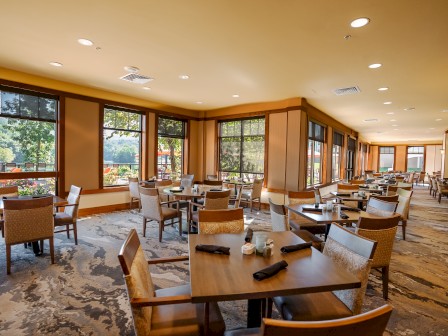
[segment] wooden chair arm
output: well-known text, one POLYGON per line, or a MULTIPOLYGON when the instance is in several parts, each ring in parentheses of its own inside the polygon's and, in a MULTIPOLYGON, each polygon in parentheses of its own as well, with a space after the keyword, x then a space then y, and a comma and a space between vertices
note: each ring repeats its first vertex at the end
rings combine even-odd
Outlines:
POLYGON ((187 261, 189 260, 189 256, 177 256, 173 257, 159 258, 147 260, 148 264, 156 264, 172 262, 187 261))
POLYGON ((178 209, 179 207, 179 200, 174 200, 170 201, 160 202, 161 205, 170 204, 172 204, 177 203, 178 209))
POLYGON ((155 306, 175 304, 188 303, 192 302, 191 301, 191 296, 189 295, 180 295, 176 296, 159 297, 145 298, 132 298, 130 301, 131 306, 136 307, 155 306))
POLYGON ((79 204, 64 204, 62 205, 54 205, 54 207, 58 209, 59 208, 61 208, 71 206, 79 206, 79 204))

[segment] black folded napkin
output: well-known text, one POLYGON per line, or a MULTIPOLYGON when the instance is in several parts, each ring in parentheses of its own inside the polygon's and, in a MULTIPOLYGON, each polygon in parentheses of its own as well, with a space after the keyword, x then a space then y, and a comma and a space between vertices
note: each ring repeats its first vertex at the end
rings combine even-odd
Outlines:
POLYGON ((340 217, 343 219, 347 219, 350 217, 342 211, 340 211, 340 217))
POLYGON ((307 242, 305 243, 300 243, 298 244, 285 246, 281 247, 280 251, 283 253, 287 253, 296 251, 304 249, 309 248, 312 246, 312 242, 307 242))
POLYGON ((195 247, 196 251, 200 251, 217 254, 223 254, 230 255, 230 248, 228 247, 213 245, 208 245, 200 244, 195 247))
POLYGON ((322 213, 322 209, 321 208, 307 207, 302 207, 302 210, 305 211, 309 211, 318 212, 322 213))
POLYGON ((351 207, 342 205, 341 208, 342 210, 354 212, 360 212, 360 209, 358 208, 351 207))
POLYGON ((252 240, 253 236, 253 230, 249 228, 248 228, 245 238, 245 242, 249 242, 249 244, 252 240))
POLYGON ((286 261, 282 260, 268 267, 254 273, 253 275, 254 279, 258 280, 259 281, 266 279, 276 274, 283 269, 285 269, 288 265, 286 261))
POLYGON ((208 190, 210 191, 222 191, 222 189, 218 189, 217 188, 213 189, 208 190))

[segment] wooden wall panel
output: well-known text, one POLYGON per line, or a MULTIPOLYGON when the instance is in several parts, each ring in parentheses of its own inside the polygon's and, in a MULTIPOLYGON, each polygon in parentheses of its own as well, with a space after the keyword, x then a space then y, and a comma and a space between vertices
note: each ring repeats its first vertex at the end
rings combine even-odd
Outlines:
POLYGON ((267 187, 273 189, 279 189, 283 190, 285 186, 286 152, 287 132, 287 121, 288 117, 287 112, 282 113, 269 114, 269 142, 268 147, 269 155, 268 162, 269 172, 267 184, 267 187))
MULTIPOLYGON (((299 169, 300 149, 301 127, 301 110, 295 110, 293 111, 287 111, 287 121, 286 162, 286 190, 297 191, 299 190, 299 169)), ((275 173, 275 171, 273 172, 270 171, 270 173, 275 173)), ((270 142, 271 140, 271 134, 270 136, 270 142)), ((272 154, 269 150, 270 155, 272 154)))
POLYGON ((395 162, 394 167, 396 171, 406 171, 407 169, 407 146, 405 145, 397 145, 395 148, 395 162))
POLYGON ((205 148, 204 159, 203 157, 204 163, 204 172, 201 177, 201 180, 203 180, 207 174, 215 174, 217 170, 216 163, 217 147, 217 143, 216 124, 216 120, 209 120, 205 122, 205 139, 204 137, 205 142, 204 146, 205 148))
POLYGON ((201 180, 203 175, 203 156, 204 148, 203 150, 204 121, 190 121, 190 136, 189 134, 190 142, 190 157, 189 162, 188 173, 194 174, 196 180, 201 180))
POLYGON ((368 170, 371 170, 378 171, 378 167, 379 151, 379 147, 375 145, 371 145, 370 148, 369 159, 368 170))
POLYGON ((148 143, 146 157, 147 164, 148 178, 155 176, 157 176, 156 164, 157 156, 157 133, 155 119, 156 118, 155 113, 147 113, 147 118, 148 120, 147 125, 148 143))
POLYGON ((82 187, 86 190, 99 188, 99 175, 98 171, 99 163, 99 139, 98 135, 100 131, 99 118, 99 104, 97 103, 79 100, 78 99, 66 98, 65 115, 66 116, 65 125, 65 190, 70 190, 70 185, 74 184, 82 187))

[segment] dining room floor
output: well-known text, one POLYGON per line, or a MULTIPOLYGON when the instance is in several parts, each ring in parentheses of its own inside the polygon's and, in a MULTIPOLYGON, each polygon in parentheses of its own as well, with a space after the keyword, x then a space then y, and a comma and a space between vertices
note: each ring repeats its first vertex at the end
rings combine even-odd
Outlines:
MULTIPOLYGON (((136 228, 148 258, 187 254, 187 236, 179 237, 176 228, 167 227, 162 242, 158 242, 157 225, 150 223, 146 239, 141 236, 142 219, 137 210, 101 214, 83 218, 78 223, 78 233, 79 245, 74 245, 73 239, 68 240, 64 234, 56 234, 55 239, 56 264, 51 265, 47 247, 44 256, 36 258, 31 249, 24 249, 23 245, 14 246, 12 250, 12 275, 6 276, 4 239, 0 239, 0 335, 134 335, 130 311, 123 279, 117 256, 120 247, 131 228, 136 228)), ((447 292, 448 276, 446 264, 448 252, 448 222, 448 199, 442 199, 441 205, 431 197, 426 186, 417 186, 412 200, 406 241, 402 240, 400 227, 395 243, 391 266, 389 301, 395 309, 384 335, 448 335, 448 299, 447 292)), ((156 287, 174 286, 188 281, 188 261, 151 268, 156 287)), ((244 327, 247 308, 245 301, 219 303, 228 329, 244 327)), ((380 276, 372 272, 363 307, 364 311, 383 305, 380 276)), ((251 212, 245 209, 246 223, 253 229, 270 231, 269 211, 251 212)))

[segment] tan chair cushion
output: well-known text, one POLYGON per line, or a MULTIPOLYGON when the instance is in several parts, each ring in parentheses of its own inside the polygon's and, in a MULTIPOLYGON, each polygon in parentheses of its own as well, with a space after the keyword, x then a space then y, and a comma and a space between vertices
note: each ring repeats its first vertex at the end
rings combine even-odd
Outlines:
POLYGON ((178 210, 173 208, 169 208, 164 206, 161 207, 162 212, 162 216, 163 220, 171 219, 179 217, 178 216, 178 210))
POLYGON ((329 320, 352 316, 352 311, 331 292, 322 292, 318 293, 277 297, 273 298, 275 304, 285 320, 312 321, 329 320))
MULTIPOLYGON (((204 326, 204 304, 196 304, 187 303, 181 304, 157 306, 153 308, 152 319, 152 323, 151 335, 163 336, 197 335, 201 334, 204 326), (172 318, 176 315, 176 319, 172 318), (201 332, 197 329, 200 328, 201 332)), ((211 303, 209 313, 209 326, 208 335, 222 335, 225 329, 225 325, 217 303, 211 303)), ((189 284, 175 287, 156 290, 155 293, 156 297, 160 297, 182 295, 191 295, 191 289, 189 284)))

